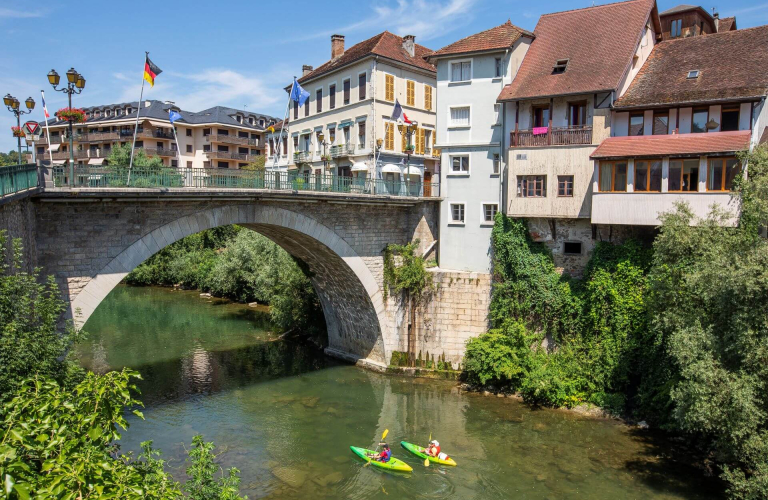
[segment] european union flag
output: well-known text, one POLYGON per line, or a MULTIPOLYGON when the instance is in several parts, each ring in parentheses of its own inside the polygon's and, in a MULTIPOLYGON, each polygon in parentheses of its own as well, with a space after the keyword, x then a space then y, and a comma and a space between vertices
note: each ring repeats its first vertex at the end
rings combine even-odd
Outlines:
POLYGON ((302 88, 294 77, 294 82, 291 91, 290 96, 291 100, 296 101, 301 107, 309 97, 309 93, 302 88))
POLYGON ((182 119, 182 117, 180 113, 174 110, 169 110, 169 119, 171 123, 172 123, 180 119, 182 119))

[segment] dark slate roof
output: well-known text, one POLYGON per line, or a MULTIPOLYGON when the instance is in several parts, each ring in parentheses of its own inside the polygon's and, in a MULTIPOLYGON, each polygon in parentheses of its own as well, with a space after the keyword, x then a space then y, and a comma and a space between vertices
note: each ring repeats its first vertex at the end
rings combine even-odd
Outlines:
POLYGON ((534 31, 536 37, 527 52, 516 78, 503 89, 498 99, 503 101, 616 90, 627 73, 644 30, 646 21, 655 9, 655 0, 631 0, 623 2, 542 15, 534 31), (564 73, 553 75, 553 68, 557 61, 566 59, 568 63, 564 73))
POLYGON ((664 41, 656 45, 627 91, 615 104, 616 108, 644 107, 726 100, 734 100, 764 96, 768 94, 768 44, 768 25, 759 27, 664 41), (700 70, 699 78, 687 79, 689 70, 700 70))
POLYGON ((509 20, 501 25, 469 36, 446 46, 427 56, 427 60, 432 60, 437 57, 441 56, 489 51, 492 50, 502 50, 511 48, 518 39, 522 37, 534 38, 534 34, 531 32, 518 27, 514 25, 509 20))
POLYGON ((312 71, 298 79, 299 83, 307 82, 371 55, 376 55, 432 72, 436 72, 436 68, 424 59, 434 51, 416 43, 413 58, 403 47, 403 38, 389 32, 385 31, 347 49, 342 55, 328 61, 312 71))

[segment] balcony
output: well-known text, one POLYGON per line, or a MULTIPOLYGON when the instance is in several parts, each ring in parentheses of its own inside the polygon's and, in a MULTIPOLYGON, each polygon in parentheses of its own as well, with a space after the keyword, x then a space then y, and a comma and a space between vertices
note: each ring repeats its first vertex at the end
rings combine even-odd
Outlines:
MULTIPOLYGON (((69 160, 70 156, 70 151, 59 151, 52 153, 53 160, 69 160)), ((80 159, 89 158, 88 151, 82 150, 75 150, 73 155, 75 159, 80 159)))
POLYGON ((176 149, 170 148, 148 148, 144 147, 146 148, 142 148, 148 156, 172 157, 176 157, 178 153, 176 149))
POLYGON ((353 144, 341 144, 343 145, 338 145, 330 147, 330 154, 332 158, 337 158, 346 157, 355 154, 355 148, 353 144))
POLYGON ((299 151, 294 153, 294 161, 297 163, 307 163, 311 161, 312 161, 312 153, 308 151, 299 151))
POLYGON ((260 142, 258 138, 252 138, 240 137, 231 135, 215 134, 210 134, 205 137, 206 142, 213 143, 221 143, 242 145, 255 146, 260 146, 259 141, 260 142))
POLYGON ((510 140, 511 147, 543 147, 555 145, 561 146, 566 145, 587 145, 592 144, 592 126, 580 126, 576 127, 546 128, 542 127, 529 130, 521 130, 511 133, 510 140))
POLYGON ((86 134, 82 134, 78 140, 81 142, 95 142, 114 141, 120 139, 120 133, 117 131, 96 131, 92 132, 90 131, 86 134))

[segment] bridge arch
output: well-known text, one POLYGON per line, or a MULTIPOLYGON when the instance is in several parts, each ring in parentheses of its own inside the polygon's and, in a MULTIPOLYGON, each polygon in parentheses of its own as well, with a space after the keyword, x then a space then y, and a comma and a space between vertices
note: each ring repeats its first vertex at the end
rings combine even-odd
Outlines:
POLYGON ((382 294, 378 282, 362 257, 342 238, 327 226, 306 215, 279 207, 257 204, 243 204, 205 209, 183 216, 157 227, 131 243, 105 266, 99 270, 70 302, 75 324, 79 327, 84 324, 99 304, 128 273, 157 252, 174 242, 195 233, 220 226, 236 224, 249 228, 269 238, 291 254, 303 260, 308 266, 313 275, 311 279, 321 302, 327 325, 329 345, 328 353, 382 368, 390 358, 387 346, 392 344, 385 337, 391 332, 382 294))

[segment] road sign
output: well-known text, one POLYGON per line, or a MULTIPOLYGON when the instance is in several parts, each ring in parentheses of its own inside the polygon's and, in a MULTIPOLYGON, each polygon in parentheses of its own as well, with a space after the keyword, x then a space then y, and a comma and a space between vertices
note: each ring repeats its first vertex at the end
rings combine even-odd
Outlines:
POLYGON ((39 135, 39 131, 40 127, 38 123, 33 121, 29 121, 24 124, 24 132, 29 135, 39 135))

